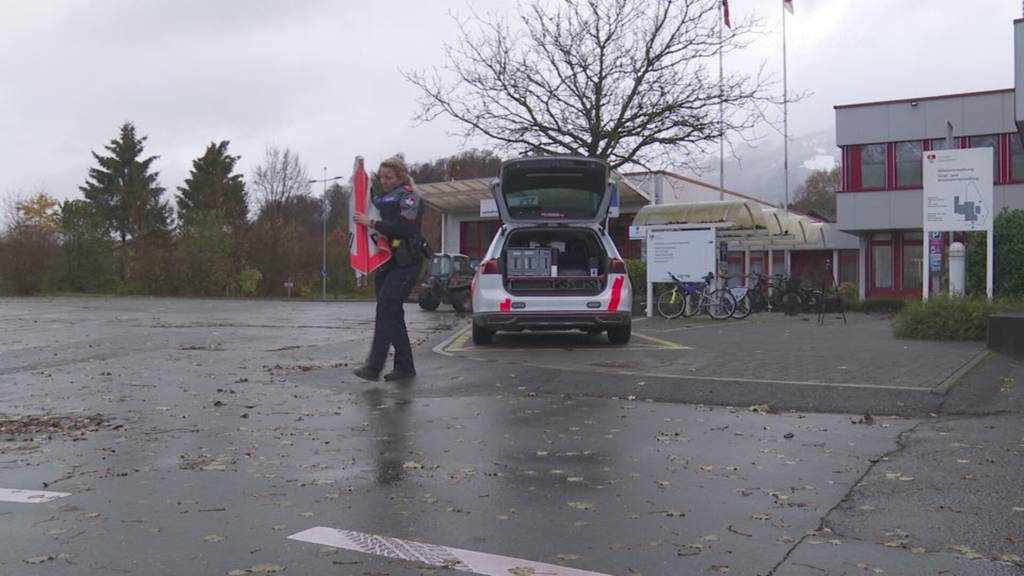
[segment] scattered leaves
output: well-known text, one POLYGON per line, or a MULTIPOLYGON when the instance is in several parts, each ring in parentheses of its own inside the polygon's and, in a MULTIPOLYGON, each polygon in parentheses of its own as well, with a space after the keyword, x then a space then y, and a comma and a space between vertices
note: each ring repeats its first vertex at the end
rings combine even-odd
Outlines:
POLYGON ((226 574, 229 576, 244 576, 250 574, 268 574, 282 572, 286 569, 282 566, 277 564, 259 564, 248 568, 232 570, 226 574))

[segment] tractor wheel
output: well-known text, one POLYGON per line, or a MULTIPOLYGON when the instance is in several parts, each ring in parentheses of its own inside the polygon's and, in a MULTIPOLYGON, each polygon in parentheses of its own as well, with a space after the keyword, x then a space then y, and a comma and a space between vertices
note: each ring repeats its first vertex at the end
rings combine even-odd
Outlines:
POLYGON ((456 312, 463 313, 472 311, 472 298, 469 290, 462 290, 452 295, 451 303, 456 312))
POLYGON ((418 304, 423 310, 432 311, 436 310, 440 304, 440 301, 434 297, 430 291, 423 291, 418 294, 418 304))

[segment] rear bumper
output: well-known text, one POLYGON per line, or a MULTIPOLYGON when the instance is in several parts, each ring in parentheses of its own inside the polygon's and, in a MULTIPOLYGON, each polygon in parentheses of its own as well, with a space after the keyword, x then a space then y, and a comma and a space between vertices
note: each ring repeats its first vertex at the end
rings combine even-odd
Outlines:
POLYGON ((618 327, 631 323, 631 314, 627 312, 615 312, 603 311, 590 313, 561 313, 557 312, 545 313, 483 313, 474 315, 474 323, 478 326, 494 330, 521 330, 526 329, 537 330, 583 329, 618 327))

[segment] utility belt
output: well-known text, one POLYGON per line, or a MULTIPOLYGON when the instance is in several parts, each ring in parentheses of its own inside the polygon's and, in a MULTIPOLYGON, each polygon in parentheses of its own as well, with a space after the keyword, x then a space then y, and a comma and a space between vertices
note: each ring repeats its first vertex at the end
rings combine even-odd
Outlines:
POLYGON ((424 238, 420 236, 409 238, 390 239, 390 245, 392 256, 396 265, 400 267, 405 267, 420 263, 422 257, 430 257, 430 249, 429 245, 424 238))

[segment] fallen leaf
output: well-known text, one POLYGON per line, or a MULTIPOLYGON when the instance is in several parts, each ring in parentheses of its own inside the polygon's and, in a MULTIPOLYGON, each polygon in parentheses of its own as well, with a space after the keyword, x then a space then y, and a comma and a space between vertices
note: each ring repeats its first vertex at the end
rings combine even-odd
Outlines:
POLYGON ((1024 507, 1014 507, 1012 508, 1013 512, 1024 512, 1024 507))
POLYGON ((674 510, 668 510, 664 513, 666 517, 674 518, 681 517, 685 517, 686 513, 682 511, 674 510))
POLYGON ((582 559, 582 556, 575 554, 556 554, 556 558, 562 561, 573 561, 582 559))
POLYGON ((532 576, 536 574, 536 572, 533 568, 527 567, 516 567, 508 569, 508 572, 513 576, 532 576))
POLYGON ((218 543, 224 541, 225 537, 221 535, 217 534, 211 534, 204 537, 204 541, 208 543, 218 543))
POLYGON ((725 573, 730 571, 730 567, 726 565, 712 565, 710 568, 711 571, 713 571, 721 573, 725 573))
POLYGON ((590 510, 593 508, 593 504, 588 502, 569 502, 568 505, 570 507, 579 510, 590 510))
POLYGON ((764 520, 766 521, 771 519, 772 515, 769 513, 756 513, 758 514, 753 514, 752 513, 751 518, 757 520, 764 520))
POLYGON ((37 556, 29 558, 24 560, 25 563, 32 564, 41 564, 48 561, 55 559, 55 557, 50 555, 40 555, 42 556, 37 556))
POLYGON ((423 465, 418 463, 414 461, 407 461, 403 463, 403 469, 408 469, 406 470, 412 469, 417 470, 423 468, 423 465))
POLYGON ((963 545, 950 545, 949 548, 955 551, 960 555, 966 558, 971 559, 986 559, 986 556, 980 554, 975 550, 969 546, 963 545))

